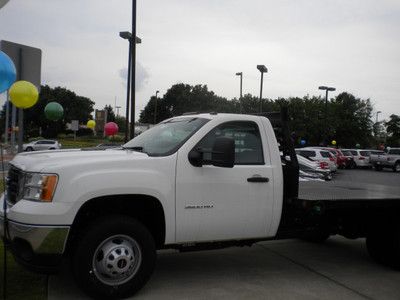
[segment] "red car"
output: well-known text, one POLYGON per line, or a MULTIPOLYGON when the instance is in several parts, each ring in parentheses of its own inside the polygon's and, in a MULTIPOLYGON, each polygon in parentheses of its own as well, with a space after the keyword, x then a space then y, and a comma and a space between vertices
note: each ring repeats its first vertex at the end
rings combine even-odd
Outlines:
POLYGON ((338 166, 338 168, 346 168, 347 166, 347 159, 339 149, 331 148, 325 148, 329 151, 333 154, 334 154, 336 158, 336 162, 338 166))
POLYGON ((318 148, 323 149, 329 151, 334 156, 336 165, 339 167, 337 168, 343 169, 347 167, 348 167, 348 160, 339 149, 327 147, 320 147, 318 148))

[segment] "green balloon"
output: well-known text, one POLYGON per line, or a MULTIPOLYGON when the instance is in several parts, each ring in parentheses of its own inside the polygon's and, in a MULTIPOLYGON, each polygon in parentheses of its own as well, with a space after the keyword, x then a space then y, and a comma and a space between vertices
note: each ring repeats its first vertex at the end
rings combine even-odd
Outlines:
POLYGON ((54 121, 56 121, 62 118, 64 113, 64 109, 63 108, 59 103, 55 102, 51 102, 47 104, 44 110, 45 114, 47 119, 54 121))

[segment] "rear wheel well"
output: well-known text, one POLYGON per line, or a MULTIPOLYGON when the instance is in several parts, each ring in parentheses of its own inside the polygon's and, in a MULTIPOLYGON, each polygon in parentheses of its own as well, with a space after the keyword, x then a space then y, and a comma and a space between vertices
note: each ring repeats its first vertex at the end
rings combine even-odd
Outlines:
POLYGON ((165 242, 165 218, 163 208, 159 200, 154 197, 146 195, 111 195, 92 199, 83 204, 76 215, 69 234, 66 252, 68 252, 79 234, 81 229, 85 227, 89 224, 104 217, 105 219, 109 215, 123 215, 135 218, 135 219, 143 224, 151 233, 155 241, 157 248, 161 248, 165 242))

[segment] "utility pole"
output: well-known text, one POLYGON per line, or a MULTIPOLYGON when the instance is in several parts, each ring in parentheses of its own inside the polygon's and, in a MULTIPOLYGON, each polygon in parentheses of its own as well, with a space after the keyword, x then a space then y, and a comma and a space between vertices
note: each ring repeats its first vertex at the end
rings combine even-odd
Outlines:
POLYGON ((136 0, 132 0, 132 31, 131 31, 133 38, 133 42, 129 43, 132 44, 132 50, 131 48, 132 53, 131 70, 132 71, 131 78, 131 120, 130 133, 130 137, 132 140, 135 136, 135 96, 136 88, 135 90, 136 72, 136 22, 137 2, 136 0))
POLYGON ((334 91, 337 89, 333 87, 323 86, 319 86, 319 90, 324 90, 326 91, 325 100, 325 136, 324 145, 327 145, 328 143, 328 92, 330 91, 334 91))
POLYGON ((159 91, 157 89, 155 97, 155 102, 154 117, 154 125, 157 124, 157 105, 158 95, 159 91))
POLYGON ((242 113, 242 90, 243 76, 243 72, 239 72, 235 74, 238 76, 240 76, 240 96, 239 100, 240 108, 240 113, 242 113))
POLYGON ((6 108, 5 125, 5 137, 4 141, 6 145, 8 142, 9 124, 9 116, 10 104, 8 90, 6 93, 6 104, 5 102, 6 108))

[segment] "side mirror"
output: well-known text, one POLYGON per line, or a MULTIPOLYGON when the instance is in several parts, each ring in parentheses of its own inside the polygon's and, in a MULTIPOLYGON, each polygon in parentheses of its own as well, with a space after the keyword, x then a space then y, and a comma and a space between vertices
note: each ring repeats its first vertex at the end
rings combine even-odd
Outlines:
POLYGON ((212 149, 211 164, 218 167, 233 168, 234 164, 235 156, 235 144, 234 139, 226 137, 219 137, 217 138, 216 138, 212 149))
POLYGON ((202 167, 203 163, 203 153, 200 151, 196 149, 194 149, 189 152, 188 157, 189 162, 195 167, 202 167))

